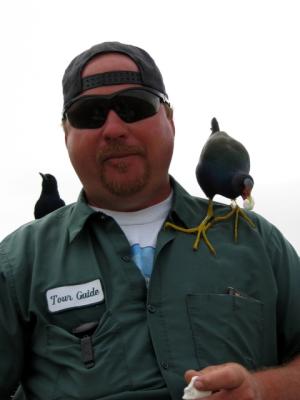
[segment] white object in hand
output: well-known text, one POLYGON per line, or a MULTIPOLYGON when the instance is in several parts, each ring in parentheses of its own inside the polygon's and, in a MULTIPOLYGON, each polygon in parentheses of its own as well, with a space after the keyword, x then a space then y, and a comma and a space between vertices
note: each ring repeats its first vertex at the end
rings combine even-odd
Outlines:
POLYGON ((193 400, 198 399, 209 396, 213 393, 210 391, 200 391, 194 387, 194 381, 199 377, 197 376, 193 376, 189 384, 184 390, 183 400, 193 400))

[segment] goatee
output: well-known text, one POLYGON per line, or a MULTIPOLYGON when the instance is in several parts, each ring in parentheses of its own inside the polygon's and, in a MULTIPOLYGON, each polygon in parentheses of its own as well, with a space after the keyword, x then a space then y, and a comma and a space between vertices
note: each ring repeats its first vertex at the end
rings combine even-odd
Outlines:
POLYGON ((100 165, 100 178, 104 187, 111 193, 118 196, 125 197, 136 194, 143 189, 147 182, 149 177, 149 167, 146 160, 144 149, 138 146, 131 146, 115 143, 110 145, 98 155, 98 161, 100 165), (126 177, 129 171, 130 167, 127 161, 123 161, 121 157, 131 156, 136 155, 144 159, 144 162, 139 170, 135 172, 132 177, 126 177), (112 158, 117 158, 120 157, 120 159, 114 163, 114 167, 117 177, 113 176, 107 170, 105 162, 112 158))

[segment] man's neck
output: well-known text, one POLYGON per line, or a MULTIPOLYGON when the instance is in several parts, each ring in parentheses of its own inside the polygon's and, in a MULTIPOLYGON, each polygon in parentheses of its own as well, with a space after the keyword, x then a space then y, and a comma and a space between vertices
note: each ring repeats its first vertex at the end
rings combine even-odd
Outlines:
POLYGON ((111 194, 103 196, 89 196, 89 194, 85 192, 88 203, 92 206, 97 208, 114 210, 115 211, 129 212, 136 211, 150 207, 163 201, 169 197, 172 191, 170 183, 159 190, 158 189, 156 193, 152 193, 150 198, 148 193, 138 193, 134 195, 122 196, 118 196, 111 194))

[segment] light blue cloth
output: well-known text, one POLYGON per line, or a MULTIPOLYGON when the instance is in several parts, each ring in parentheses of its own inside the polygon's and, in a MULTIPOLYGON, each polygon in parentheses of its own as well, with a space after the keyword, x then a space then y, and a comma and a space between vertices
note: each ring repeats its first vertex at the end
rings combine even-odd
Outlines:
POLYGON ((150 246, 144 247, 140 247, 140 245, 139 244, 135 244, 131 247, 132 257, 133 255, 133 260, 136 264, 145 278, 149 280, 152 272, 155 248, 150 246))

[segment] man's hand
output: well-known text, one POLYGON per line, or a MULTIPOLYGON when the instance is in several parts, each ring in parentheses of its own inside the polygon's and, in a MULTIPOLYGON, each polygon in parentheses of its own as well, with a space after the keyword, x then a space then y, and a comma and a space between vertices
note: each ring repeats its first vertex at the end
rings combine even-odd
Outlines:
POLYGON ((194 383, 195 388, 199 390, 206 391, 210 390, 214 393, 211 396, 203 398, 203 400, 207 398, 209 400, 262 400, 262 397, 258 383, 255 378, 255 374, 253 374, 248 371, 242 366, 236 363, 228 363, 209 367, 208 367, 200 371, 188 370, 185 374, 185 378, 188 384, 193 376, 198 376, 194 383))

